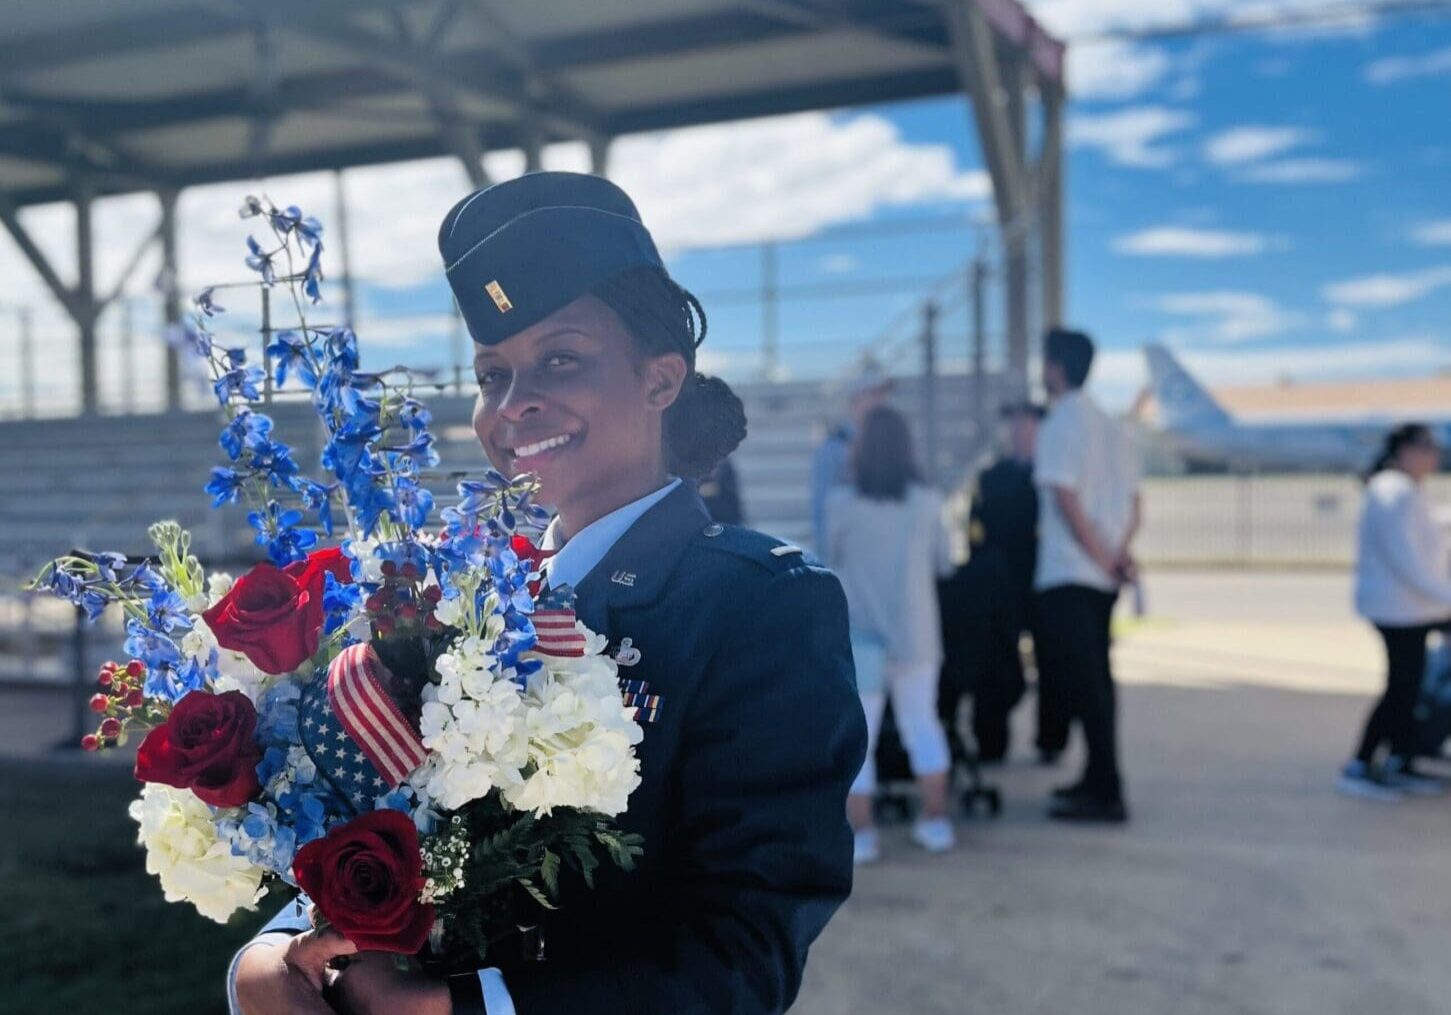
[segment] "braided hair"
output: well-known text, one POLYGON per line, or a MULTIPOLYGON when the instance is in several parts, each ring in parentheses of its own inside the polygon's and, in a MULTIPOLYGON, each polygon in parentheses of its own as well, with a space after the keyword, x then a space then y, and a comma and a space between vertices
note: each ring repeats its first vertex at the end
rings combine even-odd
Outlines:
POLYGON ((645 357, 675 352, 683 356, 689 369, 679 396, 664 414, 665 465, 672 474, 688 479, 701 479, 740 445, 748 430, 742 401, 721 378, 700 374, 695 367, 696 350, 706 336, 707 324, 705 312, 697 298, 656 267, 634 267, 596 285, 591 292, 613 310, 637 342, 645 357))

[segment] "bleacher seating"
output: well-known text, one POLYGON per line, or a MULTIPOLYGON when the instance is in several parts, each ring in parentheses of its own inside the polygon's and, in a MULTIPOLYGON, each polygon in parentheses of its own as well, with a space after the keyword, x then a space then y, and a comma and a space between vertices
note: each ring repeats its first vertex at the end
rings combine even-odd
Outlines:
MULTIPOLYGON (((211 412, 164 415, 38 420, 0 423, 0 519, 0 571, 18 574, 73 546, 147 553, 146 525, 161 518, 174 518, 192 530, 196 550, 203 559, 234 559, 256 555, 241 507, 212 511, 202 490, 212 466, 226 461, 216 442, 219 418, 211 412)), ((809 466, 811 452, 829 420, 841 410, 817 381, 738 385, 747 407, 750 435, 735 459, 749 523, 791 541, 809 541, 809 466)), ((972 421, 970 379, 950 375, 937 381, 939 459, 934 475, 943 486, 958 482, 981 443, 972 421)), ((435 396, 430 398, 444 471, 478 472, 485 462, 470 429, 471 397, 435 396)), ((307 404, 276 402, 266 410, 277 420, 276 436, 296 449, 298 461, 315 474, 322 433, 307 404)), ((910 415, 922 446, 919 378, 901 379, 892 400, 910 415)), ((448 502, 456 480, 441 475, 430 482, 443 504, 448 502)))

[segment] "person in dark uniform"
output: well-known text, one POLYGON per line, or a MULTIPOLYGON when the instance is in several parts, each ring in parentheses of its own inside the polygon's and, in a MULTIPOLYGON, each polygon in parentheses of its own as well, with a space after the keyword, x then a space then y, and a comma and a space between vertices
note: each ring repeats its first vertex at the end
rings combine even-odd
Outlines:
MULTIPOLYGON (((473 425, 493 465, 510 474, 535 473, 557 516, 545 538, 547 581, 575 588, 578 619, 608 638, 623 677, 645 681, 661 703, 638 748, 642 780, 619 824, 643 837, 644 852, 633 873, 600 869, 594 890, 566 881, 562 907, 542 917, 543 962, 515 947, 499 949, 498 967, 441 981, 398 971, 389 956, 355 956, 339 978, 335 1002, 343 1012, 435 1013, 781 1013, 798 995, 808 947, 851 891, 853 849, 844 800, 865 756, 866 726, 855 689, 845 600, 837 578, 792 547, 762 534, 710 520, 693 484, 739 443, 745 431, 744 408, 726 384, 694 369, 706 321, 699 302, 670 278, 632 202, 619 188, 597 176, 533 173, 476 193, 457 204, 442 224, 439 243, 453 290, 475 342, 479 395, 473 425)), ((286 944, 245 949, 237 964, 240 1007, 250 1015, 312 1010, 287 999, 307 996, 306 965, 326 935, 308 932, 286 944)))
MULTIPOLYGON (((1002 413, 1007 436, 1005 453, 979 476, 972 502, 968 534, 974 579, 989 592, 980 598, 987 606, 986 621, 978 627, 981 633, 973 701, 973 728, 981 761, 1002 761, 1009 748, 1009 716, 1023 696, 1026 687, 1019 645, 1022 634, 1030 628, 1037 535, 1037 494, 1031 477, 1037 426, 1044 414, 1043 408, 1029 401, 1006 406, 1002 413)), ((1039 735, 1056 728, 1055 698, 1045 702, 1040 686, 1039 735)), ((1049 749, 1040 741, 1040 751, 1049 749)))
POLYGON ((699 492, 709 514, 716 521, 728 524, 741 525, 745 523, 737 474, 731 459, 727 457, 721 460, 717 465, 698 485, 699 492))

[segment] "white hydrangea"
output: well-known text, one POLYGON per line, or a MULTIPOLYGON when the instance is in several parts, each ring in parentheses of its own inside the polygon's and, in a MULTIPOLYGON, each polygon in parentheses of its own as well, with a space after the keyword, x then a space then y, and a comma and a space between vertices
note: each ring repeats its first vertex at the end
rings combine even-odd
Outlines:
POLYGON ((207 576, 206 583, 206 590, 190 597, 186 601, 187 608, 194 614, 201 614, 222 599, 230 590, 234 582, 233 576, 224 572, 217 572, 207 576))
POLYGON ((354 574, 360 581, 370 584, 382 583, 384 579, 382 569, 383 559, 377 555, 377 549, 383 541, 377 538, 369 539, 349 539, 344 545, 345 554, 359 564, 354 574))
POLYGON ((440 681, 424 688, 420 724, 423 743, 431 756, 414 780, 441 806, 452 811, 496 788, 518 783, 529 756, 524 702, 517 686, 506 680, 496 680, 491 668, 494 662, 481 638, 465 638, 436 660, 440 681))
POLYGON ((190 901, 203 916, 223 924, 238 909, 256 909, 263 871, 244 857, 233 856, 229 843, 219 840, 212 810, 190 791, 150 782, 143 787, 140 798, 130 805, 129 815, 140 824, 138 840, 146 848, 146 871, 159 877, 167 901, 190 901))
POLYGON ((531 677, 526 695, 530 761, 523 783, 503 788, 505 799, 515 807, 542 815, 557 807, 581 808, 613 816, 626 810, 629 796, 640 784, 639 763, 633 748, 642 740, 642 729, 622 702, 615 663, 604 655, 595 654, 573 659, 549 659, 547 668, 531 677))
POLYGON ((232 690, 242 690, 254 703, 271 683, 275 682, 275 678, 259 669, 242 653, 220 648, 209 626, 199 617, 195 617, 192 629, 183 636, 180 646, 182 653, 205 661, 213 650, 217 650, 217 668, 219 679, 214 682, 213 690, 219 693, 232 690))

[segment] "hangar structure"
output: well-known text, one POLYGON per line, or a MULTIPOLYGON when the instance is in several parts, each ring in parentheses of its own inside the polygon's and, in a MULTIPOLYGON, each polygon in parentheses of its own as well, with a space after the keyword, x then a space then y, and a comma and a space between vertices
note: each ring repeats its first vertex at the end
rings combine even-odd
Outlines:
MULTIPOLYGON (((85 413, 98 410, 96 324, 113 295, 97 293, 91 208, 99 196, 155 191, 163 212, 146 244, 162 247, 165 319, 178 321, 182 304, 176 289, 176 195, 190 185, 450 155, 459 157, 476 186, 487 182, 481 156, 490 150, 522 149, 528 168, 539 167, 542 145, 565 140, 587 142, 595 171, 604 173, 611 140, 626 133, 963 92, 991 180, 1001 244, 1009 375, 1026 385, 1032 320, 1056 324, 1062 317, 1064 48, 1013 0, 284 0, 9 0, 0 7, 0 220, 75 324, 80 342, 80 402, 85 413), (77 264, 72 285, 52 265, 18 217, 25 206, 62 201, 75 205, 77 264)), ((179 405, 180 373, 173 351, 167 370, 167 404, 179 405)))

